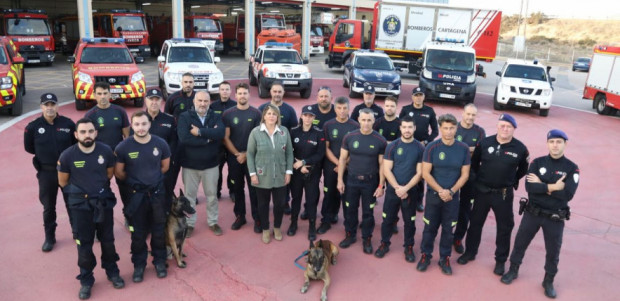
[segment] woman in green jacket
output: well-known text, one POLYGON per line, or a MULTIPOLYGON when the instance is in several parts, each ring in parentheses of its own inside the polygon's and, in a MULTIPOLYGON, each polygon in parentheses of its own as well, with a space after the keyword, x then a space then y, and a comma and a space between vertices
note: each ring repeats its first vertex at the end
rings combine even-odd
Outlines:
POLYGON ((251 183, 256 189, 259 219, 263 231, 262 239, 264 243, 270 243, 269 214, 270 199, 273 199, 274 229, 274 239, 282 240, 281 226, 287 190, 285 186, 289 184, 292 173, 293 159, 293 150, 289 132, 285 127, 280 125, 280 112, 277 106, 268 103, 262 113, 261 124, 252 130, 249 137, 247 149, 247 164, 251 179, 251 183))

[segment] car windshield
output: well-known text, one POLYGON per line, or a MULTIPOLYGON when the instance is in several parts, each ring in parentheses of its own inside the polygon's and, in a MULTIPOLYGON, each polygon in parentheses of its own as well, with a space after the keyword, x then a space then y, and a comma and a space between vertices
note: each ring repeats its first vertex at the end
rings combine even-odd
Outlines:
POLYGON ((470 72, 474 70, 475 59, 475 55, 472 53, 463 52, 447 50, 439 50, 433 49, 427 51, 426 66, 432 68, 454 71, 470 72))
POLYGON ((590 62, 590 58, 579 58, 578 57, 577 62, 584 63, 588 63, 590 62))
POLYGON ((323 36, 323 32, 321 28, 319 27, 313 27, 311 30, 311 35, 316 36, 323 36))
POLYGON ((206 18, 204 19, 194 19, 194 28, 196 32, 221 32, 220 24, 218 21, 211 19, 206 18))
POLYGON ((280 28, 284 29, 286 27, 284 23, 284 19, 280 17, 276 16, 263 16, 262 19, 262 23, 261 25, 263 29, 272 28, 280 28))
POLYGON ((376 56, 357 56, 354 67, 356 68, 363 69, 386 70, 395 70, 391 61, 388 57, 376 56))
POLYGON ((50 32, 47 20, 43 19, 35 19, 15 18, 11 18, 7 20, 7 34, 10 35, 27 36, 50 35, 50 32))
POLYGON ((80 63, 101 64, 129 64, 133 63, 133 59, 130 53, 127 48, 93 47, 85 47, 82 53, 80 63))
POLYGON ((209 53, 208 49, 205 47, 172 47, 170 51, 168 62, 170 63, 183 62, 190 62, 209 63, 213 62, 209 53))
POLYGON ((543 81, 547 81, 547 74, 545 69, 540 67, 521 65, 509 65, 504 73, 504 77, 514 78, 518 78, 534 80, 543 81))
POLYGON ((265 51, 263 61, 263 63, 267 63, 290 64, 302 64, 302 60, 296 51, 289 51, 281 50, 283 51, 276 50, 271 51, 265 51))
POLYGON ((113 20, 114 22, 114 28, 118 31, 146 31, 142 16, 114 16, 113 20))
POLYGON ((0 46, 0 64, 5 65, 8 63, 7 57, 4 50, 4 46, 0 46))

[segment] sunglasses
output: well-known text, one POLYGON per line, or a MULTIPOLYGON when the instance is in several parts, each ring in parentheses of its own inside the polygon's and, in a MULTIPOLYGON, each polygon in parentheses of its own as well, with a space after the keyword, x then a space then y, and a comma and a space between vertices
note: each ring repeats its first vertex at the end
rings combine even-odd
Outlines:
POLYGON ((332 92, 330 87, 326 86, 322 86, 320 87, 319 87, 318 91, 325 90, 330 91, 328 92, 332 92))

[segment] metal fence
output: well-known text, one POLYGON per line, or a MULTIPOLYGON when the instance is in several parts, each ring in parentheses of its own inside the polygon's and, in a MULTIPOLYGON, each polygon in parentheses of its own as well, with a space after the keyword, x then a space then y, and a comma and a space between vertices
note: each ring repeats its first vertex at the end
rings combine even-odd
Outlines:
POLYGON ((509 43, 499 42, 497 50, 497 57, 510 58, 517 58, 527 60, 532 60, 537 59, 543 61, 547 64, 549 63, 562 64, 571 64, 577 57, 590 57, 592 54, 592 48, 570 47, 572 46, 556 45, 545 46, 541 45, 528 45, 526 44, 523 51, 517 52, 513 51, 513 44, 509 43))

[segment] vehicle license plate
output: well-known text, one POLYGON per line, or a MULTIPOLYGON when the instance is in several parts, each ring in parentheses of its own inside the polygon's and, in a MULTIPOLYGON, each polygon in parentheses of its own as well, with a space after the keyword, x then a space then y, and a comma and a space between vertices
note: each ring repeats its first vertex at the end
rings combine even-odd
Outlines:
POLYGON ((456 95, 450 94, 441 93, 440 92, 439 97, 443 98, 454 99, 456 98, 456 95))
POLYGON ((121 88, 112 88, 111 90, 110 88, 110 93, 122 93, 125 91, 121 88))
POLYGON ((283 84, 286 85, 297 85, 298 83, 298 81, 294 81, 287 80, 283 81, 283 84))

